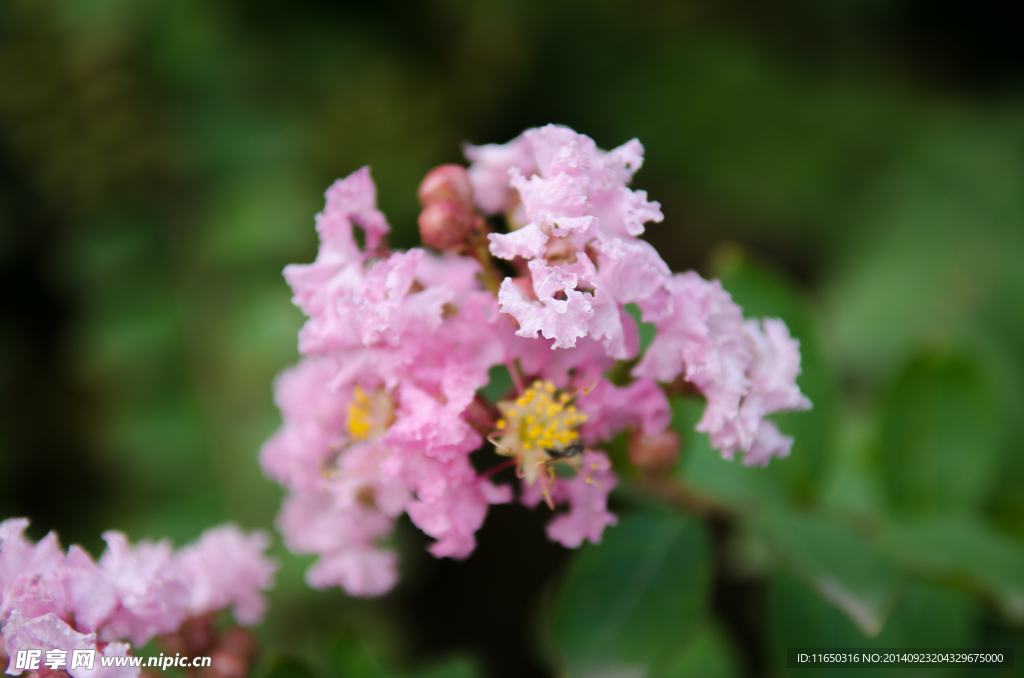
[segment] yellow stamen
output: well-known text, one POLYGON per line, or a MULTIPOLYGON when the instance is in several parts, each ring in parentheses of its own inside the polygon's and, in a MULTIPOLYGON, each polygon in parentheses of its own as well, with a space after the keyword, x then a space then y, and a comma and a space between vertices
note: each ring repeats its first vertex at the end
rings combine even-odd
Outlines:
POLYGON ((575 455, 564 456, 560 453, 579 442, 578 426, 586 419, 572 404, 574 398, 571 394, 558 391, 552 381, 536 381, 514 400, 498 402, 498 408, 502 415, 496 424, 495 447, 500 455, 519 457, 519 466, 523 471, 529 483, 535 482, 540 469, 546 469, 555 461, 562 461, 575 455))
POLYGON ((353 391, 352 399, 348 406, 346 426, 353 441, 363 441, 380 437, 394 421, 393 403, 384 389, 379 389, 368 395, 358 384, 353 391))
POLYGON ((352 400, 348 406, 347 426, 353 439, 359 441, 367 439, 369 436, 371 427, 370 408, 370 400, 361 387, 357 385, 353 394, 352 400))

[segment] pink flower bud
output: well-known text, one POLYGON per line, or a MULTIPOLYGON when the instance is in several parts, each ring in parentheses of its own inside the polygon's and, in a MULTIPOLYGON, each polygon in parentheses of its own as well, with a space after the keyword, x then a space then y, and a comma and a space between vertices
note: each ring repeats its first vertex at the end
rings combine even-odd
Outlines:
POLYGON ((202 670, 200 675, 204 678, 244 678, 248 673, 248 667, 246 661, 233 653, 226 650, 218 649, 211 656, 211 666, 202 670))
POLYGON ((420 184, 418 191, 418 198, 422 205, 427 206, 434 202, 446 200, 454 200, 470 208, 473 204, 473 189, 466 169, 459 165, 449 164, 439 166, 430 171, 420 184))
POLYGON ((159 637, 159 646, 164 653, 169 655, 177 653, 189 656, 194 655, 203 655, 212 647, 214 639, 213 619, 211 615, 202 615, 200 616, 187 618, 176 631, 159 637))
POLYGON ((212 645, 214 638, 214 632, 212 615, 208 614, 197 617, 190 617, 183 623, 179 630, 186 643, 188 653, 194 655, 203 654, 212 645))
POLYGON ((681 441, 679 435, 671 429, 667 429, 657 434, 647 434, 639 430, 631 436, 628 449, 630 459, 634 465, 644 471, 652 473, 661 473, 672 467, 678 460, 681 441))
POLYGON ((226 651, 249 662, 256 658, 259 653, 259 647, 257 642, 253 635, 244 629, 237 627, 232 627, 223 634, 218 643, 218 649, 226 651))
POLYGON ((419 216, 418 220, 422 242, 429 247, 439 250, 449 250, 463 243, 473 225, 474 217, 466 206, 455 200, 440 200, 428 203, 419 216))

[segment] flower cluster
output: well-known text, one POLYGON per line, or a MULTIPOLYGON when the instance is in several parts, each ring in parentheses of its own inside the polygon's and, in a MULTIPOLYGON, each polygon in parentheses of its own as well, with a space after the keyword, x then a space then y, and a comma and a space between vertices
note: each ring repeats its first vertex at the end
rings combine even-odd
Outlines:
MULTIPOLYGON (((13 659, 18 650, 61 650, 92 649, 105 656, 123 656, 158 635, 174 633, 190 621, 230 607, 238 624, 253 625, 262 618, 266 605, 262 591, 270 588, 276 565, 263 554, 270 540, 263 533, 246 534, 231 524, 207 530, 198 541, 175 551, 169 542, 141 542, 133 547, 121 532, 108 532, 103 535, 108 547, 97 563, 77 544, 63 552, 53 532, 35 544, 23 536, 29 520, 11 519, 0 523, 0 614, 4 652, 13 659)), ((68 669, 73 678, 128 678, 139 673, 138 667, 102 667, 97 664, 91 668, 68 669)), ((19 675, 12 662, 6 673, 19 675)))
POLYGON ((388 222, 376 206, 376 190, 366 167, 335 183, 326 193, 326 207, 315 219, 321 247, 313 264, 287 266, 284 274, 308 320, 299 335, 300 363, 280 376, 274 389, 285 423, 261 450, 263 471, 289 490, 277 523, 290 549, 320 556, 306 575, 312 587, 341 586, 353 596, 383 594, 397 582, 397 558, 385 541, 402 513, 435 541, 429 548, 436 557, 468 557, 490 504, 512 501, 513 487, 492 482, 495 472, 514 465, 520 480, 519 499, 528 506, 569 504, 548 526, 548 537, 569 547, 600 540, 603 530, 617 520, 607 509, 607 497, 618 481, 600 444, 631 430, 631 458, 662 467, 677 452, 678 438, 668 428, 672 413, 660 383, 685 378, 706 396, 709 405, 700 426, 727 457, 741 450, 746 464, 766 464, 772 456, 786 456, 792 442, 763 417, 774 411, 810 407, 796 385, 800 350, 781 320, 749 321, 719 285, 691 273, 674 276, 652 246, 639 238, 647 222, 663 220, 659 205, 628 186, 644 155, 636 139, 608 153, 569 128, 550 125, 529 131, 507 144, 465 148, 472 166, 445 165, 430 172, 419 189, 421 238, 433 250, 388 251, 388 222), (480 395, 497 368, 506 368, 514 386, 493 404, 480 395), (637 324, 625 307, 634 303, 659 334, 641 358, 637 324), (469 457, 486 442, 509 461, 479 473, 469 457), (613 383, 606 375, 624 360, 633 365, 631 377, 613 383), (492 256, 507 260, 512 276, 502 275, 492 256), (357 245, 356 227, 362 230, 365 247, 357 245), (502 220, 509 232, 490 232, 502 220))

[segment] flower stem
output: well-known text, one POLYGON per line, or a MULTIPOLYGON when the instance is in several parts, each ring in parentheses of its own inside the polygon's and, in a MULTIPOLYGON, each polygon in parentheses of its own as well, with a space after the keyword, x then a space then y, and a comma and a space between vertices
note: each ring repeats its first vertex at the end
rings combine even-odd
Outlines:
POLYGON ((517 395, 522 395, 525 389, 522 377, 521 362, 517 356, 510 364, 506 363, 506 367, 513 382, 517 395))
POLYGON ((478 475, 478 480, 483 480, 489 478, 497 473, 510 467, 517 463, 517 459, 510 459, 491 468, 478 475))
POLYGON ((688 512, 708 517, 727 517, 733 512, 726 506, 699 494, 678 480, 647 477, 634 480, 635 487, 640 491, 668 502, 688 512))

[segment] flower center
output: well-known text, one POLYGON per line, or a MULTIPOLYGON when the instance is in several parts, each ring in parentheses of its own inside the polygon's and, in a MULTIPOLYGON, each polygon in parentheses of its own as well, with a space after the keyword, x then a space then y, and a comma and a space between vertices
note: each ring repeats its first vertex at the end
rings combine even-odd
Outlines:
POLYGON ((378 389, 368 395, 358 384, 354 390, 352 398, 348 406, 347 427, 353 441, 375 440, 381 436, 394 421, 394 404, 383 388, 378 389))
POLYGON ((579 452, 579 435, 576 429, 586 421, 586 415, 577 411, 568 392, 558 392, 552 382, 538 380, 514 401, 499 401, 497 405, 502 415, 495 425, 497 432, 496 449, 499 454, 518 457, 521 472, 531 484, 538 474, 538 467, 548 462, 567 458, 579 452))

